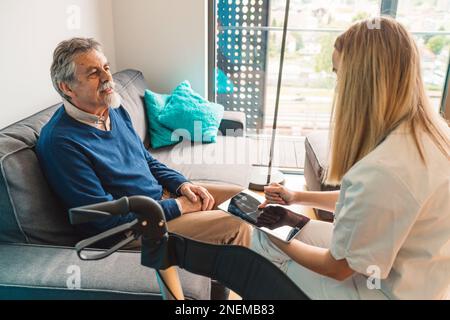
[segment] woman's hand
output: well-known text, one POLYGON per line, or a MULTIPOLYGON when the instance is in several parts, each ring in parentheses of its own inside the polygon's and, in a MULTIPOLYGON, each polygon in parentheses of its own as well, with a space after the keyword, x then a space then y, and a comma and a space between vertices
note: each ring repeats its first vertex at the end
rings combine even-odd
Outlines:
POLYGON ((300 224, 304 225, 306 222, 302 216, 298 215, 291 211, 285 208, 278 206, 268 206, 263 209, 262 214, 258 217, 257 222, 258 227, 266 227, 272 230, 281 227, 281 226, 300 227, 300 224))
POLYGON ((277 183, 271 183, 268 187, 264 187, 265 197, 266 198, 265 202, 260 205, 259 208, 265 208, 269 204, 273 204, 288 205, 292 204, 295 198, 295 192, 290 190, 283 186, 277 183))

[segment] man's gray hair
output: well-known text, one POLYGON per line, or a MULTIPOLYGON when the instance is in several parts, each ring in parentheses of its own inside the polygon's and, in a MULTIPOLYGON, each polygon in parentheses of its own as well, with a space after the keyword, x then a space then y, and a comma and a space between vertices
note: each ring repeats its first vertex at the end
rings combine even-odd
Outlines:
POLYGON ((55 90, 64 98, 70 100, 70 97, 66 96, 59 86, 60 82, 64 82, 70 84, 75 81, 75 65, 74 60, 77 55, 94 50, 101 51, 101 45, 92 38, 71 38, 73 39, 65 40, 58 44, 53 54, 53 60, 50 71, 51 71, 51 77, 55 90))

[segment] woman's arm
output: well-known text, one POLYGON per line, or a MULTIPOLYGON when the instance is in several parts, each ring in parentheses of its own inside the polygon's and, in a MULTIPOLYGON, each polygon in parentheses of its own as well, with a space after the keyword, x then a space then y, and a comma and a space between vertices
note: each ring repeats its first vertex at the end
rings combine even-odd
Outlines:
POLYGON ((294 202, 302 205, 328 211, 333 212, 335 211, 335 207, 339 196, 339 191, 327 191, 321 192, 303 191, 295 192, 294 198, 294 202))
POLYGON ((328 249, 312 246, 304 243, 296 239, 289 243, 285 243, 271 236, 269 236, 273 243, 275 244, 293 260, 304 267, 317 273, 334 279, 339 281, 343 281, 353 274, 354 272, 349 266, 346 260, 335 260, 328 249))
POLYGON ((316 192, 304 191, 293 191, 279 184, 274 183, 264 188, 266 200, 259 208, 264 208, 267 204, 279 204, 284 205, 299 204, 305 206, 316 208, 328 211, 334 212, 337 200, 339 195, 339 191, 316 192))

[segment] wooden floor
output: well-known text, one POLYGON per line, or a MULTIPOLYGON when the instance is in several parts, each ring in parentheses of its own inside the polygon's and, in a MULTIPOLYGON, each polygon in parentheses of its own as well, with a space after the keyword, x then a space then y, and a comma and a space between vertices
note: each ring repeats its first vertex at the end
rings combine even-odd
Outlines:
MULTIPOLYGON (((275 142, 274 151, 273 166, 291 169, 303 169, 305 158, 304 137, 277 137, 275 142)), ((252 150, 256 151, 251 153, 253 157, 251 160, 253 165, 267 165, 269 161, 271 138, 269 137, 250 137, 250 143, 252 150)))

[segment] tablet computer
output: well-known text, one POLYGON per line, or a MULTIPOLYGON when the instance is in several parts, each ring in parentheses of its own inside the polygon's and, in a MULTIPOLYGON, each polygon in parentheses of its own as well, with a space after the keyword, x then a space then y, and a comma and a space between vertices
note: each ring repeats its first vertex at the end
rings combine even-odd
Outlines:
POLYGON ((218 206, 219 209, 246 221, 258 229, 277 238, 286 243, 291 242, 302 229, 310 220, 310 218, 298 213, 292 211, 284 206, 278 205, 269 205, 263 209, 258 209, 258 206, 264 201, 264 197, 257 194, 247 189, 237 194, 218 206))

